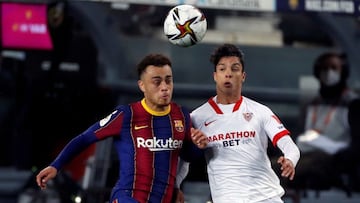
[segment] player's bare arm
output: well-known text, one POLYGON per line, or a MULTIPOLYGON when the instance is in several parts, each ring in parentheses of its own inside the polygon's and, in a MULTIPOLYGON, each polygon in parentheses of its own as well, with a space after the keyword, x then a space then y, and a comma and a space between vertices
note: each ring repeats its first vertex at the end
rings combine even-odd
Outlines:
POLYGON ((36 181, 38 185, 41 189, 46 189, 47 182, 55 177, 56 177, 57 173, 57 169, 55 167, 49 166, 40 171, 36 177, 36 181))

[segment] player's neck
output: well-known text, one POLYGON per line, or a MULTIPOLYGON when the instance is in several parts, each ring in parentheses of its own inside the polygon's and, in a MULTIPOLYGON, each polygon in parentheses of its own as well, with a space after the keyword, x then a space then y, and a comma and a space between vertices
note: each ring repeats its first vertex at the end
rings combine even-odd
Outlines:
POLYGON ((216 98, 216 103, 221 104, 232 104, 238 102, 241 97, 240 93, 239 95, 220 95, 218 94, 216 98))

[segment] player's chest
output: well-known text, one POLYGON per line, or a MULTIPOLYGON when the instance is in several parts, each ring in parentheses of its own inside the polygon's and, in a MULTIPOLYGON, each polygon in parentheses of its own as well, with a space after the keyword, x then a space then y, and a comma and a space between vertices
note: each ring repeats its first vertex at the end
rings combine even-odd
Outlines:
POLYGON ((259 132, 261 132, 261 125, 256 119, 252 117, 254 115, 248 115, 239 114, 231 116, 219 116, 210 118, 204 122, 203 127, 200 129, 207 135, 209 143, 209 147, 238 147, 251 145, 256 144, 259 140, 259 132))
POLYGON ((261 125, 261 124, 256 116, 252 113, 237 113, 235 114, 210 116, 203 121, 202 122, 199 126, 203 126, 201 128, 202 131, 210 133, 233 131, 246 131, 250 130, 252 131, 260 129, 261 125))
POLYGON ((144 116, 140 117, 130 120, 127 125, 123 126, 123 131, 130 133, 131 136, 137 138, 137 137, 148 138, 154 138, 152 137, 161 138, 170 138, 178 140, 183 140, 185 136, 186 128, 185 122, 184 118, 180 117, 161 116, 144 116))

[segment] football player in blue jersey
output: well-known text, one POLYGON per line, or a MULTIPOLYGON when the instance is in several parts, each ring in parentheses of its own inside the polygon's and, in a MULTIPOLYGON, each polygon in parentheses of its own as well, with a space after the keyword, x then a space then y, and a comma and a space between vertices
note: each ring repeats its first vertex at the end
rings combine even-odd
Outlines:
POLYGON ((59 171, 66 164, 87 147, 94 143, 108 138, 112 138, 119 160, 119 178, 113 188, 110 199, 111 203, 125 202, 130 203, 145 203, 149 202, 156 203, 171 203, 175 189, 175 181, 179 156, 186 159, 201 151, 207 144, 207 137, 199 130, 192 128, 189 112, 184 107, 172 102, 173 84, 172 65, 169 58, 161 54, 149 54, 139 63, 137 68, 139 80, 138 85, 144 96, 143 100, 126 105, 119 105, 110 115, 91 126, 82 133, 71 140, 49 166, 40 171, 36 177, 36 182, 40 188, 45 189, 48 181, 56 177, 59 171))

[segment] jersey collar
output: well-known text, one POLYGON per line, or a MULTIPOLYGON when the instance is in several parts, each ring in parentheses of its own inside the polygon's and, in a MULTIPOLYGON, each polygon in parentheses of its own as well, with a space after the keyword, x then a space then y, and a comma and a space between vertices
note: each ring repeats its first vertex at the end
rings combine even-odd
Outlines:
MULTIPOLYGON (((223 114, 223 113, 217 104, 214 99, 214 97, 211 97, 208 101, 208 102, 213 109, 214 109, 217 114, 223 114)), ((242 95, 240 98, 235 104, 233 108, 233 111, 231 112, 234 112, 238 110, 239 109, 243 99, 242 95)))
POLYGON ((171 105, 167 105, 169 106, 165 109, 167 110, 161 111, 155 111, 151 109, 146 105, 145 98, 144 97, 141 101, 141 104, 146 111, 152 115, 157 116, 164 116, 170 113, 171 109, 171 105))

